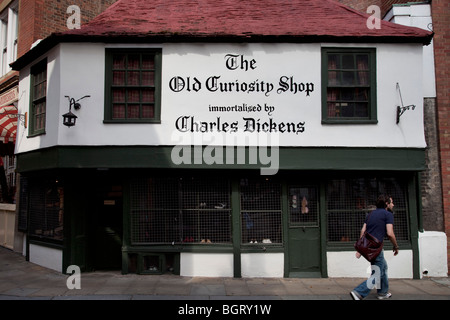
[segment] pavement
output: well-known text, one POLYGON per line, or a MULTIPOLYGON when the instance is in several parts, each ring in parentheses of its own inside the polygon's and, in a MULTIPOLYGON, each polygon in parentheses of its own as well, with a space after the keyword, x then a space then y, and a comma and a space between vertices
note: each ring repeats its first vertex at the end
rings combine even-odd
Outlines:
MULTIPOLYGON (((212 300, 351 300, 349 292, 365 279, 359 278, 322 278, 318 279, 306 278, 223 278, 193 277, 179 276, 171 274, 157 275, 143 275, 131 274, 123 275, 118 271, 93 272, 81 273, 79 279, 80 289, 72 288, 77 282, 68 278, 72 275, 60 273, 26 261, 23 255, 0 246, 0 300, 155 300, 186 301, 199 300, 203 301, 212 300)), ((390 279, 391 300, 450 300, 450 278, 424 278, 419 280, 409 279, 390 279)), ((365 300, 377 300, 375 289, 365 300)))

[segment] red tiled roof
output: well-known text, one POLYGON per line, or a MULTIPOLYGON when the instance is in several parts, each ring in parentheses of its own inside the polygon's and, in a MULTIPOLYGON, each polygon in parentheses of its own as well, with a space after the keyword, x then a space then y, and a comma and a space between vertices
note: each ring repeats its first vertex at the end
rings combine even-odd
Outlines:
POLYGON ((105 42, 166 42, 189 41, 246 42, 358 42, 371 43, 396 42, 429 44, 434 33, 417 28, 400 25, 381 20, 381 28, 367 28, 367 20, 371 15, 361 13, 333 0, 119 0, 100 15, 78 29, 52 34, 27 53, 11 64, 14 70, 19 70, 28 63, 60 42, 98 41, 105 42))
POLYGON ((97 17, 80 29, 65 32, 65 34, 88 36, 100 36, 104 37, 125 36, 146 37, 157 36, 195 38, 203 37, 212 38, 242 37, 246 38, 257 37, 290 37, 311 39, 324 37, 337 39, 344 38, 364 37, 387 38, 409 38, 411 42, 423 41, 410 39, 429 37, 431 33, 422 29, 402 26, 385 21, 381 21, 381 29, 369 29, 366 24, 368 16, 332 0, 174 0, 119 0, 97 17))

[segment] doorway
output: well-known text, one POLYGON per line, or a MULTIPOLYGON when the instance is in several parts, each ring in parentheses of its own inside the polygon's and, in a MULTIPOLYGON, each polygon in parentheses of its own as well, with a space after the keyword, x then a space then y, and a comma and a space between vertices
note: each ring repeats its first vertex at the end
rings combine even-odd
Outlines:
POLYGON ((93 256, 94 270, 120 270, 122 262, 123 219, 123 195, 122 184, 112 182, 101 182, 95 195, 95 218, 92 238, 94 241, 93 256))
POLYGON ((306 278, 321 277, 321 256, 320 235, 319 212, 319 206, 318 187, 313 185, 296 185, 287 187, 289 191, 288 198, 288 235, 289 247, 288 251, 289 259, 289 277, 306 278))

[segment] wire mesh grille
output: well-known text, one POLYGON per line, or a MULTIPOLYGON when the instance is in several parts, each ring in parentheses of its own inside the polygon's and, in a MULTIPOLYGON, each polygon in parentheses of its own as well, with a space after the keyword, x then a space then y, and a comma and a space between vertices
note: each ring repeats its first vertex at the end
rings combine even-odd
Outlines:
POLYGON ((63 188, 54 183, 44 182, 44 187, 39 183, 30 184, 29 207, 29 225, 30 235, 37 237, 58 240, 63 240, 63 222, 64 200, 64 195, 63 188))
POLYGON ((364 223, 366 215, 370 212, 375 209, 375 203, 379 194, 387 194, 392 197, 395 205, 394 210, 394 230, 397 240, 409 240, 409 228, 407 214, 408 210, 407 205, 407 201, 406 184, 394 178, 357 178, 353 179, 341 179, 329 180, 327 186, 327 206, 326 211, 328 224, 327 235, 328 242, 355 242, 359 236, 361 228, 364 223))
POLYGON ((241 179, 240 186, 241 209, 242 243, 256 243, 260 242, 267 243, 282 243, 282 226, 281 187, 280 183, 266 179, 241 179))
POLYGON ((216 179, 196 178, 142 178, 134 180, 131 187, 131 239, 133 243, 170 243, 174 242, 197 243, 226 243, 231 242, 231 229, 230 186, 227 180, 216 179))

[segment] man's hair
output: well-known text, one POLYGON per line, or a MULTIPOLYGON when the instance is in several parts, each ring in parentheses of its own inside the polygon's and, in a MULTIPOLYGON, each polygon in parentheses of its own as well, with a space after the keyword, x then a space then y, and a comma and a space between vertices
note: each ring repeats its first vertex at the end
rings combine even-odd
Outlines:
POLYGON ((390 203, 390 196, 386 195, 382 194, 384 195, 379 195, 376 202, 376 207, 379 208, 385 209, 387 207, 387 203, 390 203))

